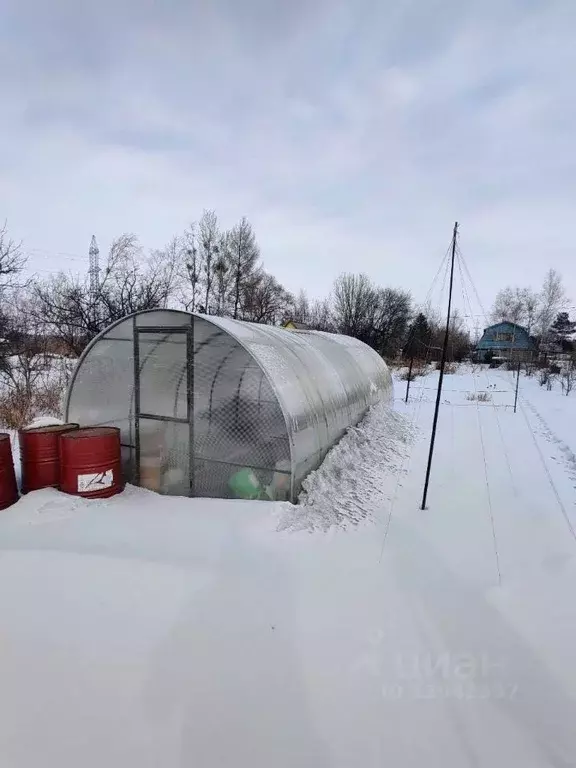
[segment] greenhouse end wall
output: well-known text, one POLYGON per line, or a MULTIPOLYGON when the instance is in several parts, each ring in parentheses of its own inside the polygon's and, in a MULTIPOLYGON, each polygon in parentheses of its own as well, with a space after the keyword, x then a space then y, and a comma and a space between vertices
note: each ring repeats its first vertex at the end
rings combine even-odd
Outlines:
POLYGON ((304 477, 321 463, 326 454, 350 426, 357 424, 369 407, 380 400, 391 401, 393 384, 385 362, 371 348, 350 337, 312 331, 297 331, 169 310, 158 310, 134 314, 110 326, 90 344, 79 361, 68 392, 66 418, 86 425, 109 424, 120 427, 124 468, 128 481, 163 493, 215 497, 252 496, 296 500, 304 477))

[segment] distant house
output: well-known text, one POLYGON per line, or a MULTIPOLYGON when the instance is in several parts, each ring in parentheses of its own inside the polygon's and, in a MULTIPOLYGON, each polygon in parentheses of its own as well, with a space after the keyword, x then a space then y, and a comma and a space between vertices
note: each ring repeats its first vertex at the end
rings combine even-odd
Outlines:
POLYGON ((525 328, 514 323, 506 321, 490 326, 484 330, 482 337, 476 346, 475 356, 477 360, 484 361, 496 356, 506 360, 530 360, 535 350, 535 345, 528 332, 525 328))
POLYGON ((306 324, 299 322, 291 320, 287 320, 287 321, 283 323, 282 327, 286 329, 293 330, 309 330, 309 328, 306 324))

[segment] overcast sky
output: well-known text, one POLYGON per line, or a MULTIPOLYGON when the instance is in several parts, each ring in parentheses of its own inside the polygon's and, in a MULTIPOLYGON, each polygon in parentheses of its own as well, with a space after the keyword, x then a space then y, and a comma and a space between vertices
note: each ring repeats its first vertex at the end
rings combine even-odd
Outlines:
POLYGON ((364 271, 380 283, 408 288, 422 300, 449 242, 454 219, 461 221, 461 247, 484 303, 489 305, 497 288, 510 282, 539 284, 547 266, 559 269, 576 304, 574 213, 576 198, 576 2, 572 0, 284 0, 131 0, 3 0, 0 12, 0 219, 7 218, 12 236, 25 241, 34 269, 83 268, 92 233, 104 251, 115 235, 133 230, 147 248, 161 247, 206 208, 215 208, 226 227, 245 214, 255 227, 266 267, 293 291, 305 286, 313 297, 326 294, 334 277, 343 270, 364 271))

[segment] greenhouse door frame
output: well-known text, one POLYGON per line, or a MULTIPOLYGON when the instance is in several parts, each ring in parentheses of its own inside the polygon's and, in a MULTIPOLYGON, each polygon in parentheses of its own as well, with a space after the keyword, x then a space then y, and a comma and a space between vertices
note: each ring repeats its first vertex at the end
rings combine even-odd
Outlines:
MULTIPOLYGON (((135 484, 140 487, 141 475, 141 457, 140 420, 142 419, 173 423, 187 424, 189 428, 189 496, 195 496, 194 438, 194 319, 192 318, 190 326, 145 326, 139 327, 134 324, 133 333, 134 357, 134 417, 135 439, 135 484), (142 370, 140 359, 140 335, 154 334, 166 337, 177 334, 186 336, 186 417, 167 416, 142 412, 140 406, 140 382, 142 370)), ((158 341, 158 345, 168 343, 166 339, 158 341)))

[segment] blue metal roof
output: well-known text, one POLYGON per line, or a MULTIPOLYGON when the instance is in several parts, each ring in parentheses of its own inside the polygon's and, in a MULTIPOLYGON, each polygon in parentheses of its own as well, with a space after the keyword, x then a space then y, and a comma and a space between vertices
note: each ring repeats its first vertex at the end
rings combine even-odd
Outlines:
POLYGON ((534 345, 527 330, 523 327, 515 323, 505 321, 496 324, 485 329, 482 337, 476 347, 477 350, 488 351, 511 351, 518 350, 529 351, 534 349, 534 345))

